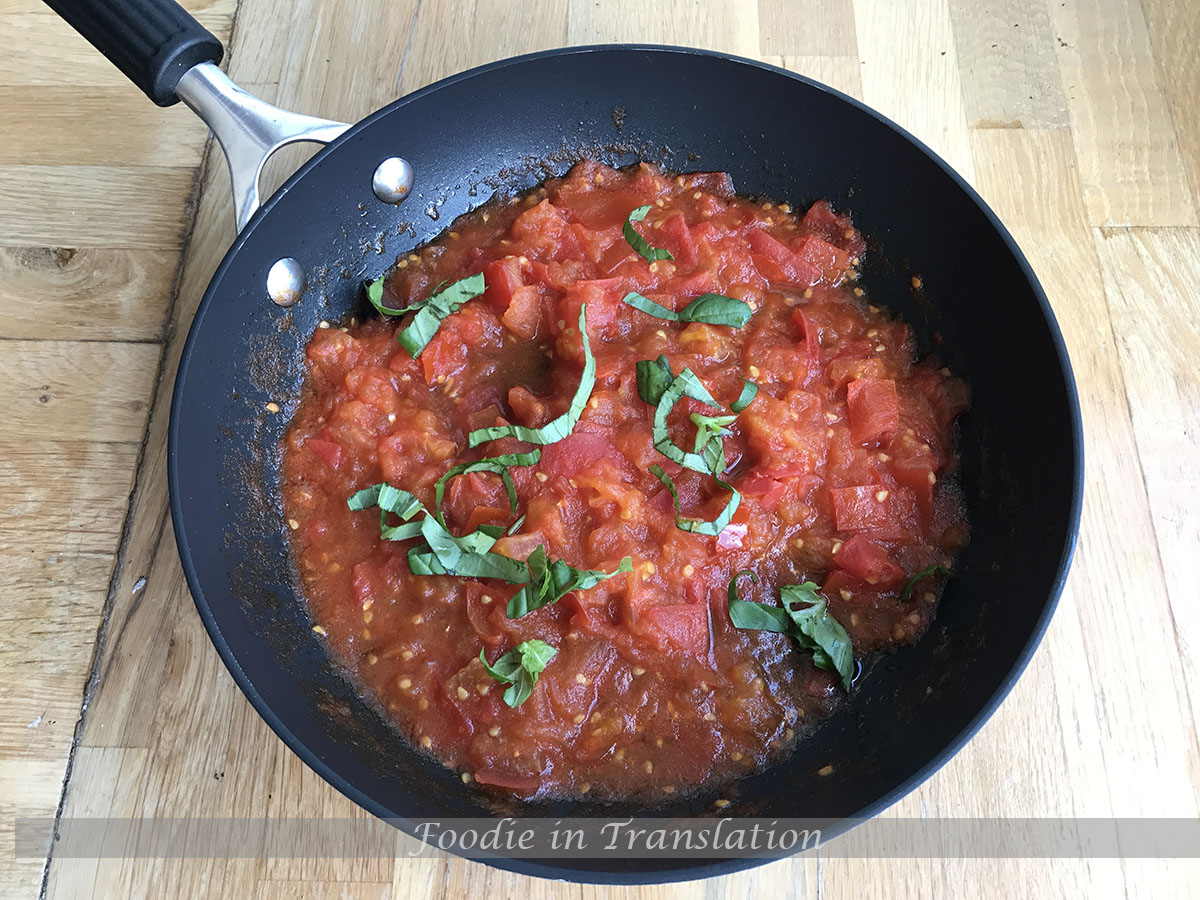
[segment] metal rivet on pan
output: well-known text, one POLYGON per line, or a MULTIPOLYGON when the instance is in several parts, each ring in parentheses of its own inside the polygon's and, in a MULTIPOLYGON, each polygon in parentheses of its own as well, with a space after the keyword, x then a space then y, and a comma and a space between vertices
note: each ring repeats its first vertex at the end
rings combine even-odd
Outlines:
POLYGON ((300 264, 294 258, 282 258, 272 265, 267 276, 267 292, 273 302, 282 307, 290 307, 298 301, 306 285, 306 277, 300 264))
POLYGON ((384 203, 398 203, 406 198, 411 191, 414 181, 413 169, 407 160, 397 157, 391 157, 382 161, 375 171, 372 184, 375 195, 384 203))

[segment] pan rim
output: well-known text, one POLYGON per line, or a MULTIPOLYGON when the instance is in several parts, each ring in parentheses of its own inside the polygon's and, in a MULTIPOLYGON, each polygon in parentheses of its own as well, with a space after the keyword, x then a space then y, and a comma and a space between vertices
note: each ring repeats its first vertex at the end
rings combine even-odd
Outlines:
MULTIPOLYGON (((179 424, 183 390, 198 334, 223 276, 251 234, 278 201, 331 152, 395 110, 463 80, 542 59, 603 52, 639 52, 718 59, 780 75, 831 95, 896 133, 936 165, 980 211, 1018 265, 1045 320, 1063 378, 1070 423, 1072 478, 1065 537, 1044 607, 1011 666, 988 699, 942 750, 890 791, 822 833, 822 843, 840 835, 865 818, 873 818, 929 779, 967 744, 995 712, 1017 683, 1043 638, 1064 589, 1077 541, 1083 503, 1084 437, 1078 390, 1063 334, 1048 299, 1027 258, 996 213, 953 167, 907 130, 861 101, 808 77, 761 61, 716 51, 671 45, 610 43, 558 48, 515 56, 456 73, 395 100, 362 119, 306 162, 265 202, 233 242, 210 279, 189 328, 175 376, 168 428, 167 467, 171 520, 182 567, 198 614, 219 656, 247 700, 285 745, 328 783, 365 810, 413 835, 416 826, 360 791, 313 752, 277 716, 251 682, 229 646, 207 601, 186 539, 183 506, 179 496, 179 424)), ((772 861, 767 859, 739 859, 681 865, 652 872, 615 872, 562 867, 535 860, 503 858, 466 858, 498 868, 536 877, 599 884, 655 884, 716 877, 741 871, 772 861)))

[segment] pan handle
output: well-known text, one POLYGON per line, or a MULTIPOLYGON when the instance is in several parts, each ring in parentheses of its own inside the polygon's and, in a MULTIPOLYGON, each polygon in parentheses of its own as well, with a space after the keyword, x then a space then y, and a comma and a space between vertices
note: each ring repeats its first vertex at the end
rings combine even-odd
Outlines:
MULTIPOLYGON (((158 105, 169 106, 181 99, 201 117, 218 138, 230 169, 237 227, 240 232, 260 206, 259 178, 266 160, 280 147, 297 142, 329 143, 349 128, 346 124, 293 113, 267 103, 241 89, 216 66, 224 54, 220 42, 173 0, 44 0, 55 11, 108 58, 158 105)), ((395 201, 406 196, 412 185, 412 170, 405 161, 395 159, 392 190, 395 201)))
POLYGON ((259 179, 265 163, 276 150, 288 144, 299 142, 330 143, 349 128, 347 124, 290 112, 271 105, 240 88, 212 62, 195 65, 183 75, 176 87, 176 93, 214 132, 223 149, 231 175, 237 230, 242 230, 260 206, 259 179))
POLYGON ((175 89, 182 76, 197 63, 218 63, 224 54, 221 42, 173 0, 44 0, 50 7, 102 53, 153 101, 160 106, 171 106, 178 100, 175 89))

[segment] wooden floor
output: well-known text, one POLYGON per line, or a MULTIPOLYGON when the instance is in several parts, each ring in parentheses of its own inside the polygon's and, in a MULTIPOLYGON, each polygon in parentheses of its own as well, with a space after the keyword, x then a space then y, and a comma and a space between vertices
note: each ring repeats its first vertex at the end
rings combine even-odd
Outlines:
MULTIPOLYGON (((780 63, 861 98, 921 137, 973 183, 1009 226, 1039 273, 1065 331, 1079 384, 1088 439, 1087 491, 1079 548, 1069 585, 1042 649, 1003 708, 960 755, 888 814, 906 816, 1197 816, 1200 812, 1200 552, 1200 7, 1192 0, 733 0, 525 0, 190 0, 185 4, 231 46, 228 69, 250 91, 302 111, 349 121, 434 79, 491 59, 564 44, 633 40, 710 47, 780 63)), ((640 890, 569 886, 513 876, 456 860, 17 860, 11 852, 14 817, 63 815, 352 816, 360 813, 284 748, 242 698, 208 642, 184 585, 166 512, 165 429, 172 378, 183 336, 206 281, 233 235, 227 176, 198 122, 180 107, 158 111, 37 0, 0 0, 0 397, 6 397, 0 466, 0 889, 14 897, 168 896, 282 898, 600 897, 673 898, 955 896, 1165 897, 1200 891, 1200 866, 1187 860, 787 860, 727 879, 640 890)))

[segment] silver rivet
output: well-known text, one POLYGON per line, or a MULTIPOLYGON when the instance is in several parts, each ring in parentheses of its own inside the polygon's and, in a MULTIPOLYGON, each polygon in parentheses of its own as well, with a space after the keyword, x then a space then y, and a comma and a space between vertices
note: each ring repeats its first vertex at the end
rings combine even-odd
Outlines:
POLYGON ((267 276, 267 292, 273 302, 282 307, 290 307, 298 301, 306 286, 306 277, 300 264, 294 258, 282 258, 272 265, 267 276))
POLYGON ((391 157, 382 161, 375 171, 372 184, 373 190, 378 199, 386 203, 398 203, 405 199, 411 191, 414 181, 413 169, 407 160, 397 157, 391 157))

